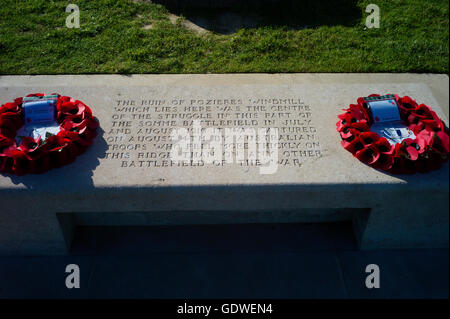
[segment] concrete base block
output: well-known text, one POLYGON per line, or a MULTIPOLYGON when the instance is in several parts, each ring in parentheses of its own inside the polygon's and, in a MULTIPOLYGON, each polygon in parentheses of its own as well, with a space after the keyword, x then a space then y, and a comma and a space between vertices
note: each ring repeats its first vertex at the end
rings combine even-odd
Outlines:
POLYGON ((321 222, 352 220, 360 249, 433 248, 448 247, 449 205, 449 164, 445 164, 439 170, 424 174, 394 176, 361 163, 340 145, 341 139, 335 128, 338 113, 359 97, 375 93, 393 93, 410 96, 432 107, 448 126, 448 75, 396 74, 238 74, 234 75, 178 75, 0 76, 0 102, 5 103, 34 92, 58 93, 79 99, 89 105, 100 122, 99 135, 92 146, 72 164, 38 175, 14 176, 0 175, 0 255, 44 255, 67 254, 77 225, 156 225, 321 222), (277 169, 273 174, 261 174, 261 166, 241 162, 194 165, 190 162, 179 165, 170 161, 171 128, 192 128, 192 119, 203 117, 202 128, 217 127, 278 128, 280 136, 277 169))

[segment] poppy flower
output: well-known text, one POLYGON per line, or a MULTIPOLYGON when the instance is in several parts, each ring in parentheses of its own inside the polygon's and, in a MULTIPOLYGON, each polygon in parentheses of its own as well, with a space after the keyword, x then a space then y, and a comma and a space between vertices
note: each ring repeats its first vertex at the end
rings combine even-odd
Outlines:
POLYGON ((78 132, 80 130, 85 127, 86 127, 87 123, 86 119, 83 114, 79 115, 72 115, 66 116, 64 120, 61 124, 61 127, 66 130, 70 130, 78 132))
POLYGON ((8 129, 17 131, 18 129, 24 125, 23 119, 20 113, 12 112, 6 112, 0 114, 0 127, 2 127, 6 126, 8 129))
POLYGON ((430 150, 429 154, 434 153, 440 157, 444 161, 448 159, 449 149, 449 135, 442 131, 436 132, 424 130, 418 134, 416 139, 419 146, 425 150, 430 150))
POLYGON ((71 97, 65 96, 60 96, 57 100, 57 109, 59 110, 62 104, 66 103, 67 102, 74 102, 74 101, 71 97))
POLYGON ((380 152, 380 155, 378 159, 375 164, 375 167, 380 169, 388 171, 389 170, 393 167, 394 161, 394 157, 393 155, 388 153, 384 153, 380 152))
POLYGON ((15 138, 17 130, 21 127, 23 126, 23 121, 21 118, 17 118, 12 116, 3 116, 2 118, 2 115, 7 114, 12 114, 10 113, 3 113, 5 114, 0 114, 0 134, 8 138, 13 139, 15 138))
POLYGON ((427 119, 433 119, 433 115, 432 114, 433 112, 430 107, 424 104, 421 104, 415 108, 412 112, 415 116, 422 120, 427 119))
POLYGON ((78 108, 80 110, 84 113, 86 118, 91 118, 93 115, 91 109, 86 105, 82 102, 78 100, 75 100, 75 104, 78 108))
POLYGON ((441 167, 441 160, 438 155, 432 154, 431 153, 424 156, 420 156, 418 160, 416 161, 415 162, 416 170, 419 172, 424 173, 428 172, 432 170, 435 170, 441 167))
POLYGON ((348 151, 352 153, 356 153, 358 151, 362 150, 364 147, 359 138, 359 134, 357 135, 353 135, 341 141, 341 145, 348 151))
POLYGON ((99 127, 99 123, 98 122, 95 118, 91 116, 86 119, 87 123, 86 121, 86 126, 91 130, 95 130, 99 127))
POLYGON ((375 142, 375 144, 376 146, 380 152, 379 153, 392 155, 394 151, 394 146, 390 144, 390 143, 386 138, 382 137, 375 142))
POLYGON ((5 154, 0 153, 0 171, 8 173, 12 173, 12 168, 13 162, 12 158, 11 158, 5 154))
POLYGON ((439 118, 435 112, 431 112, 432 119, 426 119, 421 121, 423 124, 425 130, 437 132, 439 131, 446 132, 448 135, 448 129, 443 121, 439 118))
POLYGON ((93 130, 97 128, 98 127, 98 123, 94 118, 90 117, 86 117, 84 113, 80 115, 73 115, 67 116, 63 122, 62 121, 61 127, 65 130, 80 132, 83 128, 88 127, 93 130))
POLYGON ((424 121, 425 120, 432 120, 433 118, 432 114, 428 106, 421 104, 423 105, 418 106, 414 111, 410 112, 408 116, 407 121, 409 124, 419 124, 419 123, 424 121))
POLYGON ((81 139, 78 132, 76 132, 68 130, 60 130, 62 131, 58 132, 57 136, 59 136, 66 140, 67 141, 77 142, 81 139))
MULTIPOLYGON (((419 133, 424 129, 426 125, 425 122, 427 120, 422 120, 424 121, 419 121, 416 123, 411 124, 407 127, 415 134, 417 134, 419 133)), ((432 121, 433 123, 435 122, 433 121, 432 121)))
MULTIPOLYGON (((357 104, 364 112, 366 120, 367 119, 369 119, 369 117, 367 111, 367 104, 364 98, 361 97, 357 99, 357 104)), ((381 95, 375 94, 373 94, 368 97, 376 97, 381 95)))
POLYGON ((96 130, 92 130, 88 127, 86 127, 79 132, 79 136, 85 141, 86 145, 91 145, 93 141, 93 139, 97 136, 97 132, 96 130))
POLYGON ((417 134, 416 137, 417 144, 422 148, 424 148, 428 145, 429 145, 432 139, 432 136, 433 132, 427 130, 423 130, 417 134))
POLYGON ((48 152, 50 165, 52 167, 59 168, 69 163, 70 161, 70 155, 68 151, 67 144, 65 144, 57 147, 48 152))
POLYGON ((9 149, 5 151, 5 155, 6 155, 13 160, 12 161, 11 172, 16 175, 23 175, 28 173, 33 170, 33 165, 34 167, 33 161, 29 160, 26 155, 26 153, 18 149, 9 149))
POLYGON ((418 133, 424 129, 428 131, 433 131, 435 132, 440 131, 444 131, 444 127, 442 121, 438 122, 434 120, 422 120, 424 121, 419 122, 423 124, 423 126, 422 128, 418 133))
POLYGON ((367 120, 359 114, 355 113, 352 113, 352 111, 348 111, 348 112, 338 116, 339 117, 341 121, 337 122, 336 124, 338 131, 342 129, 343 127, 359 123, 362 124, 367 124, 367 120))
POLYGON ((364 99, 364 98, 361 97, 357 99, 357 103, 360 107, 365 108, 366 103, 364 99))
POLYGON ((35 151, 39 146, 40 144, 41 138, 35 139, 31 137, 24 137, 21 141, 21 143, 19 147, 19 149, 27 153, 35 151))
POLYGON ((67 157, 67 164, 72 163, 78 155, 82 153, 79 147, 73 142, 68 142, 66 147, 67 157))
POLYGON ((366 132, 370 131, 370 128, 366 123, 360 122, 356 123, 350 124, 344 126, 340 132, 342 138, 347 138, 354 133, 351 132, 359 131, 357 132, 366 132))
POLYGON ((30 94, 25 97, 42 97, 46 95, 43 93, 32 93, 34 94, 30 94))
POLYGON ((370 132, 364 132, 360 134, 360 141, 364 144, 362 145, 367 146, 375 143, 379 140, 380 136, 377 133, 368 131, 370 132))
POLYGON ((66 144, 66 141, 61 137, 57 135, 53 135, 49 137, 41 144, 42 151, 43 150, 48 151, 48 152, 59 148, 61 146, 66 144))
POLYGON ((336 123, 336 125, 337 131, 341 131, 346 127, 348 127, 351 122, 352 117, 351 116, 350 114, 346 113, 343 114, 338 116, 338 118, 341 120, 336 123))
POLYGON ((375 145, 368 145, 361 150, 356 152, 355 155, 359 160, 367 164, 371 165, 375 163, 379 158, 380 157, 380 153, 375 145))
POLYGON ((449 129, 443 121, 439 118, 435 112, 432 112, 432 115, 434 120, 438 126, 439 130, 443 131, 444 132, 448 135, 449 133, 449 129))
POLYGON ((2 135, 0 135, 0 152, 3 148, 8 147, 14 144, 14 140, 10 138, 6 137, 2 135))
POLYGON ((12 130, 7 128, 8 127, 1 127, 0 125, 0 135, 2 135, 10 139, 14 139, 16 135, 16 130, 12 130))
POLYGON ((70 101, 65 101, 67 102, 64 102, 59 105, 57 105, 57 111, 70 115, 70 114, 74 115, 78 113, 79 112, 78 107, 76 104, 70 101))
POLYGON ((15 102, 13 103, 10 102, 5 104, 0 107, 0 114, 9 112, 18 113, 21 111, 19 106, 18 106, 19 104, 15 102))
POLYGON ((399 98, 398 103, 400 113, 404 114, 407 118, 409 115, 418 105, 416 101, 412 99, 408 96, 403 96, 405 97, 399 98))
POLYGON ((62 116, 68 115, 72 115, 83 116, 86 118, 92 117, 92 112, 89 107, 84 104, 83 102, 79 101, 78 100, 74 101, 69 100, 58 104, 57 106, 58 116, 65 118, 62 116))
POLYGON ((447 160, 448 159, 449 149, 449 137, 446 133, 442 132, 433 132, 432 135, 429 145, 432 151, 439 155, 440 155, 443 160, 447 160))
POLYGON ((343 114, 340 116, 345 116, 345 114, 346 114, 350 115, 354 122, 359 121, 367 121, 368 117, 368 115, 366 111, 363 107, 358 104, 351 104, 349 108, 345 110, 347 112, 343 114))
POLYGON ((419 155, 419 151, 420 147, 416 142, 417 141, 409 138, 402 141, 403 146, 404 144, 404 149, 406 153, 406 157, 410 160, 414 161, 418 159, 419 155))
POLYGON ((393 157, 393 164, 390 170, 389 171, 394 174, 408 174, 413 172, 411 170, 413 166, 414 168, 414 163, 417 161, 411 161, 407 158, 408 156, 403 144, 399 143, 397 143, 394 148, 393 157))
POLYGON ((359 136, 361 133, 362 132, 356 129, 351 127, 352 126, 347 126, 347 127, 343 129, 340 133, 342 139, 346 139, 354 135, 357 136, 359 136))
MULTIPOLYGON (((54 167, 58 168, 64 165, 69 163, 69 157, 68 152, 66 148, 69 142, 65 141, 62 137, 55 135, 45 140, 40 147, 43 154, 44 161, 43 165, 50 167, 54 167)), ((46 167, 41 170, 45 172, 46 167)))
POLYGON ((444 152, 448 154, 449 152, 449 135, 444 133, 445 132, 439 132, 435 133, 437 138, 439 138, 439 140, 444 151, 444 152))

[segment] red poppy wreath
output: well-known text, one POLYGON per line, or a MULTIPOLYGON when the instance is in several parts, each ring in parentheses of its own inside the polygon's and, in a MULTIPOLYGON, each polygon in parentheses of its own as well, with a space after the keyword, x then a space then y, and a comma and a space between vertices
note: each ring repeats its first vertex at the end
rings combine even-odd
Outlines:
POLYGON ((93 116, 90 108, 82 102, 67 96, 62 96, 53 93, 55 106, 52 115, 60 130, 55 134, 49 134, 44 137, 23 136, 19 142, 16 138, 17 133, 25 124, 24 99, 43 99, 45 95, 41 93, 27 95, 26 98, 21 97, 0 107, 0 172, 8 173, 16 175, 22 175, 30 173, 39 174, 53 168, 57 168, 73 162, 78 155, 82 154, 93 141, 97 134, 98 122, 93 116))
POLYGON ((439 168, 441 164, 447 161, 449 156, 449 129, 445 124, 430 107, 424 104, 419 104, 408 96, 389 95, 396 103, 402 124, 413 133, 414 138, 407 138, 398 143, 391 143, 386 137, 382 137, 371 129, 374 120, 367 102, 372 99, 383 99, 377 93, 365 98, 358 98, 357 104, 351 104, 345 112, 338 116, 337 129, 342 138, 341 145, 361 161, 373 167, 387 171, 394 174, 412 174, 416 172, 425 172, 439 168))

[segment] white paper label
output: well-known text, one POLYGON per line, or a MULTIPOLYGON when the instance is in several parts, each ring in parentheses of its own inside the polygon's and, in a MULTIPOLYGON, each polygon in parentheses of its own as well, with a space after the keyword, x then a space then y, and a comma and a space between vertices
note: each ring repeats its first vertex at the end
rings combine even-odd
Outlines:
POLYGON ((17 141, 20 145, 20 139, 24 137, 31 137, 37 140, 40 136, 42 140, 46 140, 47 136, 54 135, 58 134, 60 130, 60 126, 61 125, 56 122, 52 122, 52 123, 45 125, 40 124, 32 125, 26 125, 21 128, 17 133, 17 141))
POLYGON ((400 143, 405 139, 409 138, 414 139, 416 138, 415 134, 407 127, 401 122, 383 122, 385 123, 373 124, 371 127, 371 131, 377 133, 380 137, 384 137, 388 140, 391 145, 398 143, 400 143))

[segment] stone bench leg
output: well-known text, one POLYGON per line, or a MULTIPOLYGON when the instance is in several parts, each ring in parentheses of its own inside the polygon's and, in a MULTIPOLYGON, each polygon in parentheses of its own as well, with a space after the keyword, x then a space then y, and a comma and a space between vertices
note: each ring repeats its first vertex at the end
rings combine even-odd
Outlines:
POLYGON ((356 215, 354 218, 354 229, 360 249, 366 250, 375 249, 400 249, 423 248, 448 248, 449 228, 448 229, 449 218, 449 213, 448 201, 444 205, 442 201, 433 202, 432 201, 428 204, 409 206, 399 204, 392 206, 382 206, 371 209, 370 213, 356 215))
POLYGON ((16 207, 2 208, 0 215, 0 255, 63 255, 68 253, 68 249, 67 242, 70 242, 70 221, 63 217, 60 224, 56 212, 42 207, 34 207, 30 205, 32 207, 16 207), (64 227, 69 231, 63 232, 64 227))

